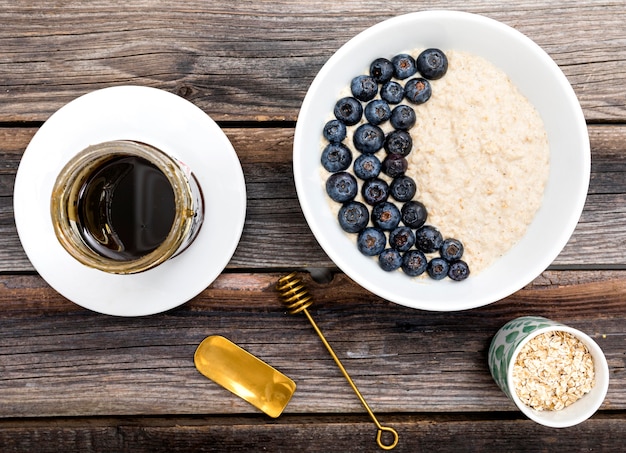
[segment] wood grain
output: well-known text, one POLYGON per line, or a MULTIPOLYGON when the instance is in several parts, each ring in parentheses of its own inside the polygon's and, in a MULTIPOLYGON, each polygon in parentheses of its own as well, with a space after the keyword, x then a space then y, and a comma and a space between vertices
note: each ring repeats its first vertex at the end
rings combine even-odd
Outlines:
POLYGON ((123 452, 377 451, 374 425, 305 318, 286 314, 273 287, 282 274, 299 268, 315 300, 311 313, 381 422, 397 429, 401 440, 394 452, 549 451, 622 451, 626 440, 626 259, 622 250, 626 239, 626 47, 624 39, 625 1, 582 1, 396 0, 293 1, 139 0, 19 1, 0 0, 0 341, 0 449, 1 453, 115 451, 123 452), (291 165, 294 126, 302 100, 313 78, 331 55, 354 35, 382 20, 399 14, 430 9, 454 9, 483 14, 516 28, 540 45, 558 64, 574 88, 588 123, 592 152, 592 172, 587 203, 573 237, 551 267, 523 289, 492 305, 464 312, 427 312, 398 306, 369 293, 338 271, 317 243, 305 221, 296 196, 291 165), (203 293, 177 308, 153 316, 125 318, 100 315, 81 308, 59 295, 34 271, 20 245, 13 219, 13 184, 22 153, 42 122, 67 102, 95 89, 128 84, 158 87, 188 99, 220 123, 239 155, 246 179, 248 211, 242 239, 227 269, 203 293), (542 315, 583 330, 596 340, 607 356, 611 380, 608 394, 599 412, 581 425, 562 430, 546 429, 524 418, 497 387, 487 370, 486 355, 491 337, 504 322, 521 315, 542 315), (192 355, 200 341, 211 334, 222 334, 294 379, 299 387, 282 417, 273 420, 196 372, 192 355))
MULTIPOLYGON (((98 315, 77 306, 59 296, 37 276, 0 276, 0 368, 1 418, 16 417, 165 415, 170 414, 244 414, 257 412, 250 406, 201 376, 194 368, 192 354, 205 336, 220 333, 294 379, 299 386, 285 414, 361 414, 364 410, 305 318, 286 314, 273 287, 281 274, 235 273, 222 274, 209 288, 187 304, 163 314, 136 318, 123 318, 98 315)), ((456 313, 428 312, 402 307, 377 298, 340 273, 329 283, 319 284, 303 274, 315 302, 310 311, 373 409, 381 413, 446 412, 492 412, 511 411, 515 409, 494 383, 487 368, 486 355, 490 339, 504 322, 522 315, 542 315, 583 330, 598 342, 608 358, 612 382, 603 410, 626 410, 626 384, 624 351, 626 311, 626 277, 623 271, 548 271, 528 287, 508 298, 480 309, 456 313)))
MULTIPOLYGON (((295 190, 291 161, 293 138, 293 128, 227 128, 225 131, 237 152, 244 172, 247 192, 247 216, 241 241, 228 267, 234 269, 308 268, 334 267, 313 236, 303 216, 295 190)), ((569 243, 554 262, 555 266, 573 268, 597 267, 605 268, 626 267, 626 256, 615 244, 626 242, 626 127, 619 125, 590 125, 589 132, 592 150, 592 170, 588 199, 579 223, 569 243)), ((36 130, 32 128, 0 128, 0 161, 4 163, 0 169, 0 271, 33 271, 32 267, 21 248, 13 220, 12 197, 13 183, 21 155, 36 130)))
MULTIPOLYGON (((332 451, 351 452, 377 452, 374 425, 363 416, 283 416, 277 420, 255 417, 151 418, 113 418, 82 420, 59 420, 52 423, 48 420, 35 420, 18 423, 0 421, 0 442, 4 453, 35 451, 42 453, 58 453, 57 445, 63 445, 65 452, 106 451, 131 451, 135 453, 243 452, 268 451, 279 453, 332 451)), ((464 451, 508 451, 535 453, 561 451, 618 451, 626 440, 626 423, 623 419, 603 414, 598 415, 584 424, 568 429, 556 430, 543 428, 530 421, 516 418, 493 419, 479 414, 471 414, 467 416, 421 414, 417 415, 382 415, 383 423, 393 427, 399 432, 399 445, 392 451, 410 453, 423 452, 456 453, 464 451)))
POLYGON ((218 120, 295 120, 302 100, 314 76, 333 53, 353 36, 380 21, 399 14, 430 9, 453 9, 482 14, 514 27, 538 43, 560 66, 576 91, 588 121, 625 121, 626 107, 621 89, 626 83, 626 48, 623 44, 623 22, 626 6, 623 2, 569 1, 545 1, 493 3, 485 0, 467 1, 371 1, 349 0, 340 2, 242 1, 227 3, 204 1, 169 2, 165 0, 139 1, 18 2, 2 0, 0 4, 0 42, 3 50, 0 56, 0 122, 41 121, 70 100, 92 90, 114 85, 135 84, 158 87, 184 96, 218 120))

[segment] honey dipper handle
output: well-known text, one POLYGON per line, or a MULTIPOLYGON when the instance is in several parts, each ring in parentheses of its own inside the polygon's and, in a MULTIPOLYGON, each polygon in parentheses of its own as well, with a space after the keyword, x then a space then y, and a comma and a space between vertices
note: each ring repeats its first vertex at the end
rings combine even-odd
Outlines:
POLYGON ((393 428, 385 427, 381 425, 349 375, 339 359, 310 314, 306 308, 301 311, 306 315, 306 316, 326 348, 359 399, 378 429, 376 439, 379 447, 385 450, 391 450, 398 444, 398 433, 393 428), (390 432, 393 436, 393 442, 388 445, 384 444, 382 440, 382 436, 384 432, 390 432))
POLYGON ((379 426, 378 428, 376 440, 380 448, 386 450, 390 450, 394 448, 397 444, 399 439, 398 434, 396 430, 390 427, 379 426), (388 445, 384 444, 382 440, 382 436, 383 432, 388 432, 392 433, 393 437, 393 441, 388 445))

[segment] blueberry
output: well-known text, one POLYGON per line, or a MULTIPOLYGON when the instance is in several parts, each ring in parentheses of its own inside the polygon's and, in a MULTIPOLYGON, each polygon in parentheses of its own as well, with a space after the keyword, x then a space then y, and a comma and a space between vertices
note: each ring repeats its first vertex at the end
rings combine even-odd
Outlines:
POLYGON ((380 174, 381 168, 381 162, 375 155, 371 154, 362 154, 354 161, 353 168, 355 175, 361 179, 366 180, 376 178, 380 174))
POLYGON ((425 222, 427 218, 427 211, 425 207, 421 202, 417 201, 408 201, 402 206, 401 210, 402 218, 402 222, 407 226, 415 229, 421 227, 425 222))
POLYGON ((429 100, 432 94, 432 89, 430 84, 427 79, 421 78, 414 78, 405 83, 405 97, 411 102, 415 104, 422 104, 429 100))
POLYGON ((437 251, 441 247, 443 240, 441 233, 434 227, 430 225, 424 225, 417 230, 415 234, 416 236, 416 243, 415 245, 417 249, 425 253, 431 253, 437 251))
POLYGON ((466 279, 469 276, 470 272, 469 266, 463 260, 459 260, 450 264, 448 275, 452 280, 459 281, 466 279))
POLYGON ((401 218, 400 210, 393 203, 385 201, 377 204, 373 207, 371 215, 372 221, 376 226, 385 231, 390 231, 396 228, 400 222, 401 218))
POLYGON ((338 172, 329 176, 326 182, 326 189, 327 193, 332 200, 342 203, 354 199, 358 190, 357 180, 350 174, 346 172, 338 172))
POLYGON ((376 125, 380 124, 390 119, 391 113, 391 109, 386 101, 379 99, 375 99, 377 100, 373 100, 366 105, 364 111, 365 117, 370 124, 376 125))
POLYGON ((380 97, 384 100, 391 104, 399 104, 404 97, 404 89, 402 85, 397 82, 393 81, 389 81, 384 84, 381 88, 380 93, 380 97))
POLYGON ((369 154, 375 153, 383 147, 385 135, 380 127, 367 123, 361 125, 354 131, 353 142, 355 148, 364 153, 369 154))
POLYGON ((350 201, 344 204, 343 204, 338 213, 338 220, 340 225, 343 230, 349 233, 357 233, 363 230, 368 225, 370 214, 368 209, 364 204, 357 201, 350 201))
POLYGON ((401 175, 393 179, 390 185, 390 193, 393 198, 397 201, 402 202, 406 202, 411 200, 415 195, 417 190, 415 181, 410 177, 405 175, 401 175))
POLYGON ((413 146, 412 141, 411 135, 406 131, 402 130, 394 130, 388 134, 385 138, 384 146, 385 150, 389 153, 399 154, 403 156, 407 156, 411 151, 413 146))
POLYGON ((374 227, 368 227, 359 233, 357 240, 357 247, 362 254, 369 256, 375 256, 380 254, 386 247, 386 237, 383 231, 374 227))
POLYGON ((349 126, 357 124, 361 119, 363 112, 363 108, 360 102, 356 99, 352 97, 345 97, 338 100, 334 108, 334 114, 337 119, 346 125, 349 126))
POLYGON ((408 251, 404 254, 401 267, 405 274, 412 276, 416 276, 420 275, 426 271, 427 265, 427 260, 424 254, 418 250, 413 249, 408 251))
POLYGON ((338 120, 334 119, 327 122, 323 129, 323 135, 329 142, 334 143, 338 143, 342 141, 346 137, 347 131, 345 124, 338 120))
POLYGON ((408 163, 405 157, 399 154, 392 154, 387 155, 382 162, 382 171, 387 175, 393 178, 404 174, 408 167, 408 163))
POLYGON ((393 66, 394 72, 395 77, 399 79, 405 79, 415 74, 417 70, 415 59, 411 56, 407 54, 400 54, 393 57, 391 61, 393 66))
POLYGON ((441 258, 432 258, 428 263, 427 268, 427 272, 430 277, 436 280, 440 280, 446 277, 449 269, 449 265, 447 261, 441 258))
POLYGON ((447 72, 448 62, 446 55, 439 49, 430 48, 425 50, 416 58, 416 65, 417 69, 424 78, 433 80, 441 78, 447 72))
POLYGON ((374 178, 365 181, 362 186, 361 193, 365 202, 371 205, 375 205, 376 204, 387 200, 389 196, 389 188, 388 183, 383 180, 378 178, 374 178))
POLYGON ((378 83, 382 84, 388 82, 393 77, 394 73, 394 68, 392 62, 385 58, 376 58, 370 65, 370 74, 373 79, 378 83))
POLYGON ((399 226, 391 231, 389 237, 389 245, 393 248, 401 252, 406 252, 414 245, 415 241, 415 235, 412 230, 408 227, 404 226, 399 226))
POLYGON ((415 112, 411 107, 407 105, 401 104, 393 109, 390 118, 391 124, 395 129, 402 130, 407 130, 414 126, 416 120, 416 116, 415 112))
POLYGON ((381 268, 385 271, 390 272, 400 268, 402 261, 402 256, 398 250, 392 248, 383 250, 379 255, 379 264, 381 268))
POLYGON ((349 167, 352 162, 352 153, 350 149, 342 143, 329 143, 324 149, 321 156, 321 163, 326 170, 333 173, 345 170, 349 167))
POLYGON ((374 78, 368 75, 360 75, 352 79, 351 86, 351 91, 354 97, 359 100, 365 102, 372 100, 378 92, 378 85, 374 78))
POLYGON ((453 238, 449 238, 444 240, 442 245, 440 249, 440 256, 449 262, 457 261, 462 257, 464 250, 463 244, 458 240, 453 238))

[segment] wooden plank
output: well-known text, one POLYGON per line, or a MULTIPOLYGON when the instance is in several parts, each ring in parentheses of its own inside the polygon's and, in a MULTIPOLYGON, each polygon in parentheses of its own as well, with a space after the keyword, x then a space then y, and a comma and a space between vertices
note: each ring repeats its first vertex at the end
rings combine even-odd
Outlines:
MULTIPOLYGON (((315 416, 283 416, 277 420, 255 417, 218 418, 116 418, 76 420, 59 419, 12 422, 0 422, 0 442, 4 453, 28 452, 57 453, 61 445, 64 452, 105 451, 144 453, 166 452, 171 453, 198 451, 209 452, 236 452, 271 451, 276 453, 333 451, 368 452, 382 451, 375 444, 375 426, 363 417, 315 416)), ((621 452, 626 441, 626 421, 615 416, 600 414, 575 427, 559 430, 543 428, 530 421, 511 417, 495 419, 477 414, 470 416, 443 416, 421 414, 384 416, 382 423, 392 426, 399 432, 399 442, 394 453, 431 451, 457 453, 483 451, 547 452, 560 451, 586 451, 621 452)))
POLYGON ((2 0, 0 4, 0 41, 2 48, 0 59, 0 122, 44 120, 61 106, 76 97, 92 90, 115 85, 136 84, 157 87, 179 94, 194 102, 217 120, 295 120, 302 100, 314 76, 331 55, 349 39, 368 27, 395 15, 426 9, 454 9, 483 14, 516 28, 542 46, 561 67, 579 96, 587 119, 595 121, 625 121, 626 110, 621 90, 626 81, 626 49, 623 44, 623 18, 626 13, 626 3, 600 4, 591 0, 574 2, 550 0, 496 4, 486 0, 471 2, 456 0, 422 2, 411 6, 400 0, 363 2, 351 0, 331 4, 322 1, 298 2, 285 1, 224 3, 216 0, 176 2, 159 0, 128 3, 120 1, 98 2, 18 2, 2 0))
MULTIPOLYGON (((248 210, 243 236, 228 269, 334 267, 315 239, 306 223, 298 202, 294 184, 291 162, 293 138, 293 128, 223 128, 239 154, 246 181, 248 210)), ((587 204, 574 235, 553 265, 564 267, 625 267, 625 254, 614 244, 626 242, 626 127, 617 125, 590 125, 589 130, 592 152, 592 175, 587 204)), ((0 271, 29 271, 33 270, 20 245, 13 220, 12 197, 13 183, 21 155, 36 130, 32 128, 0 128, 0 253, 0 271)))
MULTIPOLYGON (((202 376, 193 366, 193 352, 206 335, 222 334, 295 380, 299 387, 284 414, 364 414, 364 410, 304 316, 286 315, 273 286, 281 274, 225 273, 195 299, 166 313, 146 317, 124 318, 99 315, 83 309, 60 297, 37 276, 0 275, 0 418, 88 416, 255 414, 259 411, 202 376)), ((585 331, 602 346, 610 367, 611 384, 602 410, 626 410, 626 382, 624 349, 626 313, 626 271, 548 271, 523 290, 502 301, 471 311, 447 313, 415 310, 395 305, 372 295, 339 273, 328 283, 316 283, 303 274, 315 302, 310 311, 375 413, 513 412, 514 407, 494 383, 487 368, 486 355, 490 340, 502 324, 520 315, 543 315, 585 331)))

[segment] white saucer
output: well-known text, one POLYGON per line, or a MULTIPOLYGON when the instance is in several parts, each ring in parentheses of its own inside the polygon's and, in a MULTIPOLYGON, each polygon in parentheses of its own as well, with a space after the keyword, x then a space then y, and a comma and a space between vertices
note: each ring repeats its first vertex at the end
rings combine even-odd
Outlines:
POLYGON ((149 87, 123 86, 103 89, 79 97, 54 113, 37 132, 25 151, 16 176, 14 192, 15 221, 20 239, 30 261, 47 283, 66 298, 85 308, 105 314, 123 316, 140 316, 162 312, 185 303, 210 285, 226 266, 234 253, 242 233, 246 210, 246 193, 244 177, 237 155, 225 134, 211 118, 195 105, 171 93, 149 87), (54 233, 50 213, 50 199, 53 185, 62 167, 76 154, 90 145, 120 139, 140 141, 156 147, 185 163, 192 169, 203 192, 205 212, 205 219, 195 240, 187 250, 153 269, 135 275, 115 275, 88 268, 71 257, 59 243, 54 233))

